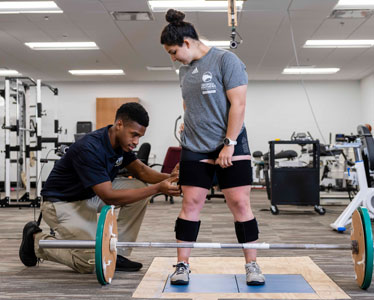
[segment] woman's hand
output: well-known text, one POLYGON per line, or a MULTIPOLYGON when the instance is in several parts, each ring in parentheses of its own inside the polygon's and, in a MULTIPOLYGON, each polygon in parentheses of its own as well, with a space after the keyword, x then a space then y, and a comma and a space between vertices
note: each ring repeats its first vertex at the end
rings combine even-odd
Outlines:
POLYGON ((234 145, 227 146, 225 145, 220 152, 218 157, 215 162, 215 164, 219 164, 221 166, 219 167, 226 168, 232 166, 232 158, 234 151, 234 145))
POLYGON ((179 129, 178 133, 181 134, 184 130, 184 123, 181 123, 179 129))

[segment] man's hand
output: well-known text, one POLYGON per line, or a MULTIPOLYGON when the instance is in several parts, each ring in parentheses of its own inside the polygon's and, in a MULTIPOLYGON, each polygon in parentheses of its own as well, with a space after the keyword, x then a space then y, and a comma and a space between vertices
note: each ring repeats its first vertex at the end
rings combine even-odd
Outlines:
POLYGON ((231 146, 224 146, 220 152, 219 156, 218 157, 215 162, 215 164, 219 164, 221 166, 219 167, 226 168, 232 166, 232 158, 234 151, 234 145, 229 145, 231 146))
POLYGON ((159 183, 160 186, 159 189, 160 192, 166 194, 170 196, 180 196, 181 192, 181 190, 180 186, 176 184, 178 180, 178 178, 176 177, 171 177, 159 183))
POLYGON ((172 171, 170 175, 170 177, 175 177, 179 178, 179 162, 178 162, 172 171))

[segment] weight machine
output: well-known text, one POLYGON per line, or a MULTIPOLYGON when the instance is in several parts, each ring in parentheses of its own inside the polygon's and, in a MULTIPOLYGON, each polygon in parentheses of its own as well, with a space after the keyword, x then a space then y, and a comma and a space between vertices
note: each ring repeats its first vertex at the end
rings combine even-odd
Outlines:
POLYGON ((56 137, 50 138, 43 138, 41 134, 42 118, 43 114, 41 97, 42 87, 46 87, 53 93, 56 102, 58 95, 58 89, 53 87, 38 80, 35 81, 28 77, 6 77, 4 89, 4 122, 1 128, 5 130, 5 154, 4 169, 5 173, 4 182, 4 187, 5 197, 0 200, 0 207, 9 207, 13 200, 10 195, 11 187, 11 163, 17 163, 17 197, 16 202, 17 206, 37 207, 40 206, 42 184, 41 179, 42 162, 45 162, 41 157, 43 143, 49 143, 53 142, 56 149, 58 145, 58 139, 57 135, 60 131, 57 118, 55 115, 55 131, 56 137), (35 163, 35 185, 36 189, 35 198, 30 199, 31 175, 30 165, 35 163), (11 124, 10 112, 11 104, 16 104, 16 122, 11 124), (30 103, 30 88, 35 88, 36 95, 34 103, 30 103), (17 146, 11 146, 11 135, 12 131, 16 133, 17 146), (21 198, 18 193, 23 183, 26 191, 21 198), (17 159, 11 159, 11 153, 17 153, 17 159), (32 116, 29 111, 32 107, 36 113, 32 116), (30 157, 32 152, 35 152, 35 158, 30 157), (22 204, 19 202, 30 202, 22 204), (35 140, 31 140, 35 135, 35 140))

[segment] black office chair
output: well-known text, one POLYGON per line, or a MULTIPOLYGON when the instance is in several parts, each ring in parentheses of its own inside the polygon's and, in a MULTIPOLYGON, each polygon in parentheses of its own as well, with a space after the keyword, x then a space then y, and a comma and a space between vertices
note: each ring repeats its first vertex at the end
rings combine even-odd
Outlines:
POLYGON ((76 142, 80 139, 85 135, 88 133, 92 132, 92 122, 88 121, 78 121, 76 125, 76 132, 74 135, 74 141, 76 142))
MULTIPOLYGON (((169 147, 167 152, 165 156, 163 164, 153 164, 149 167, 161 166, 161 173, 166 173, 170 174, 178 163, 179 163, 182 149, 181 147, 169 147)), ((165 199, 165 201, 168 201, 169 197, 170 197, 170 204, 174 204, 174 200, 173 196, 168 196, 168 195, 162 193, 158 193, 154 195, 150 198, 150 203, 153 203, 155 198, 161 195, 164 195, 165 199)))
POLYGON ((219 185, 218 184, 218 180, 215 174, 214 176, 212 185, 210 189, 210 193, 207 194, 206 198, 207 200, 211 200, 213 198, 217 198, 224 199, 224 202, 226 202, 224 194, 222 193, 217 194, 216 191, 216 189, 220 191, 219 185))
POLYGON ((142 161, 144 164, 148 165, 149 155, 150 155, 151 145, 148 143, 143 143, 140 147, 138 151, 136 152, 135 153, 138 159, 142 161))
MULTIPOLYGON (((148 165, 148 161, 150 153, 151 147, 152 146, 148 143, 143 143, 139 148, 139 150, 134 152, 137 158, 145 164, 148 165)), ((122 168, 117 174, 118 176, 127 177, 133 176, 134 175, 125 168, 122 168)))

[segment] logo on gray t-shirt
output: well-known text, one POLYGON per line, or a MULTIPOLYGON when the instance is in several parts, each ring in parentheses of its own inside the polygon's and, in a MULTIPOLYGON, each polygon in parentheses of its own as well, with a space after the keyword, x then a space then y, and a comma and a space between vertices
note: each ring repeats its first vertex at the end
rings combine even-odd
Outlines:
POLYGON ((205 72, 202 77, 203 82, 210 82, 212 81, 212 77, 213 77, 212 73, 208 71, 209 72, 205 72))
POLYGON ((213 76, 211 72, 208 71, 203 74, 202 79, 203 83, 201 85, 201 90, 203 95, 205 94, 209 94, 216 93, 216 86, 212 81, 213 76))

